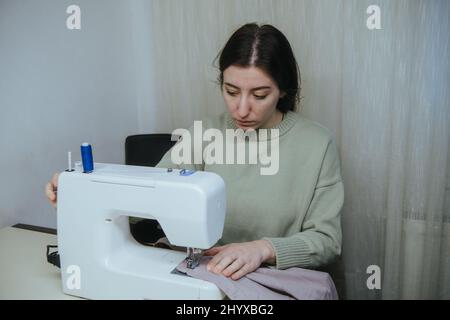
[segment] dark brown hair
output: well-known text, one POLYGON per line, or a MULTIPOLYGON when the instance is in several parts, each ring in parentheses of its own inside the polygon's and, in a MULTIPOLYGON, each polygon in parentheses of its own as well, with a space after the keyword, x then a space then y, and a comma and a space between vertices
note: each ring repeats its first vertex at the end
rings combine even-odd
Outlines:
POLYGON ((301 78, 299 68, 288 40, 281 31, 271 25, 265 25, 259 26, 255 23, 250 23, 244 25, 234 32, 219 54, 219 66, 220 74, 218 78, 219 83, 222 89, 223 83, 223 73, 229 66, 233 65, 241 67, 247 67, 254 66, 260 68, 268 74, 275 82, 281 92, 286 92, 285 96, 279 99, 277 107, 283 114, 290 110, 295 111, 299 99, 301 78))

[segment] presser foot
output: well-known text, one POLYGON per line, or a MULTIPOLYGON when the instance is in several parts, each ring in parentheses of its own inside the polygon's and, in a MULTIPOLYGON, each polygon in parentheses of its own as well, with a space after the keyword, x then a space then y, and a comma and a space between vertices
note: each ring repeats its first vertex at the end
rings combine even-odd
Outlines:
POLYGON ((187 256, 186 260, 187 264, 187 268, 192 269, 196 268, 199 265, 201 256, 202 256, 202 250, 197 248, 192 248, 188 247, 187 250, 187 256))

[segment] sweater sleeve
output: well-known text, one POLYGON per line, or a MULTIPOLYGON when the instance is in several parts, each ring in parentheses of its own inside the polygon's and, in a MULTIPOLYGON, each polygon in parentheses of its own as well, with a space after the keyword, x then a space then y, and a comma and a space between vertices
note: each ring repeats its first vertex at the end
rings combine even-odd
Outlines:
POLYGON ((276 257, 276 269, 285 269, 291 267, 315 268, 332 262, 341 252, 341 244, 342 238, 340 212, 342 208, 344 200, 344 189, 340 171, 340 163, 336 146, 333 140, 330 139, 326 148, 314 193, 303 222, 300 232, 288 237, 270 238, 264 238, 272 244, 275 251, 276 257))

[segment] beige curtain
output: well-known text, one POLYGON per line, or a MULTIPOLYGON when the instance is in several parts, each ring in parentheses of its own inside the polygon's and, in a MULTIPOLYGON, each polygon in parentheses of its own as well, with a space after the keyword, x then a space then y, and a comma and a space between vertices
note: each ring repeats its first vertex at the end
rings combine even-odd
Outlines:
POLYGON ((302 73, 302 113, 329 128, 335 135, 339 146, 346 194, 343 216, 344 243, 339 275, 336 280, 346 297, 352 299, 450 299, 450 95, 449 38, 450 24, 450 2, 443 0, 399 0, 393 1, 335 0, 234 0, 163 0, 141 1, 132 1, 131 12, 135 16, 136 70, 140 82, 140 131, 147 132, 156 130, 170 132, 177 127, 187 127, 203 115, 219 114, 225 108, 216 82, 217 70, 213 68, 212 61, 233 31, 242 24, 249 22, 270 23, 282 30, 291 42, 302 73), (369 30, 366 25, 369 14, 365 11, 373 3, 380 7, 381 30, 369 30), (381 268, 381 289, 367 289, 367 280, 370 275, 366 271, 371 264, 381 268))

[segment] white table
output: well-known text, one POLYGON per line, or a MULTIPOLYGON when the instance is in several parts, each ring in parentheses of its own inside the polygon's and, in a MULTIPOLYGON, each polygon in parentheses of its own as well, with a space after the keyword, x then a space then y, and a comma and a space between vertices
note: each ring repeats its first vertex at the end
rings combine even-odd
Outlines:
POLYGON ((67 295, 62 292, 60 269, 47 262, 46 255, 46 245, 57 245, 57 240, 56 235, 12 227, 7 227, 0 230, 0 300, 11 299, 71 299, 80 299, 75 297, 67 295))

